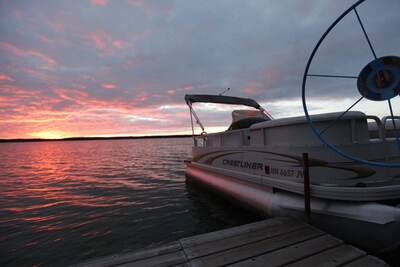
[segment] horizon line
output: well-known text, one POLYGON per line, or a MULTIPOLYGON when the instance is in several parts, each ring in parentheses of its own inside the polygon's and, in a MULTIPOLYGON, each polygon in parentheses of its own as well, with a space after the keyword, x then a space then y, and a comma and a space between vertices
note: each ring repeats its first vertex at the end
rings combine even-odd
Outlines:
POLYGON ((123 136, 101 137, 77 137, 55 138, 20 138, 4 139, 0 139, 0 143, 13 142, 38 142, 59 141, 75 141, 96 140, 102 140, 123 139, 146 139, 167 138, 176 138, 191 137, 194 135, 190 134, 184 134, 180 135, 154 135, 132 136, 123 136))

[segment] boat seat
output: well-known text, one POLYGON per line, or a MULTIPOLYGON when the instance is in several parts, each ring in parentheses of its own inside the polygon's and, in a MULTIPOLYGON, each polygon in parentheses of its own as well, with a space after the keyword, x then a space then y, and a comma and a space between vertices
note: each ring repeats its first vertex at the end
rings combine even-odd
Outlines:
POLYGON ((241 119, 234 122, 229 126, 228 131, 241 129, 250 128, 251 125, 258 123, 267 121, 267 119, 258 117, 250 117, 242 119, 241 119))

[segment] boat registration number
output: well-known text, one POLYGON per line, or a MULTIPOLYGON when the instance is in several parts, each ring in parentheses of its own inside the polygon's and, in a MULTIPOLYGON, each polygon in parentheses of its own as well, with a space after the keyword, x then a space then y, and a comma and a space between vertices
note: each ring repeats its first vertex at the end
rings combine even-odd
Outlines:
POLYGON ((304 176, 304 172, 302 171, 290 169, 273 167, 266 166, 265 171, 266 174, 270 174, 275 175, 289 177, 296 177, 303 178, 304 176))

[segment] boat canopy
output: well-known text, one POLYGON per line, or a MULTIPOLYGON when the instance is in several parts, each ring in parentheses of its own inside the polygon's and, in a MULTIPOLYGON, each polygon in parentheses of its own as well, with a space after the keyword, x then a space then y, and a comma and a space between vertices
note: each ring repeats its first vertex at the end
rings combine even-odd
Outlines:
MULTIPOLYGON (((193 108, 191 103, 199 102, 208 103, 227 104, 242 105, 252 107, 261 111, 263 117, 268 120, 273 120, 272 116, 261 106, 254 100, 245 98, 217 95, 207 95, 193 94, 185 95, 185 100, 190 109, 191 119, 193 115, 203 132, 201 132, 205 134, 204 127, 193 108)), ((194 136, 193 119, 192 121, 192 132, 194 136)))
POLYGON ((211 103, 228 104, 232 104, 243 105, 253 107, 257 109, 260 109, 261 107, 257 102, 252 99, 242 98, 229 96, 215 95, 205 95, 195 94, 191 94, 189 95, 185 95, 185 99, 187 104, 191 107, 191 104, 196 102, 211 103))

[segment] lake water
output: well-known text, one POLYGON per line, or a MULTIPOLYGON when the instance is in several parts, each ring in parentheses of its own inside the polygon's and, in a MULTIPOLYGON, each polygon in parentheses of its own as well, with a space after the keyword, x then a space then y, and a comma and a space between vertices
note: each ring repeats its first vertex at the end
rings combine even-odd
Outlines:
POLYGON ((139 139, 84 141, 40 142, 18 143, 0 143, 0 266, 29 266, 33 265, 54 266, 63 266, 96 257, 109 255, 170 242, 185 237, 256 221, 258 217, 232 206, 198 189, 185 184, 183 160, 191 158, 191 138, 174 138, 172 139, 139 139))

